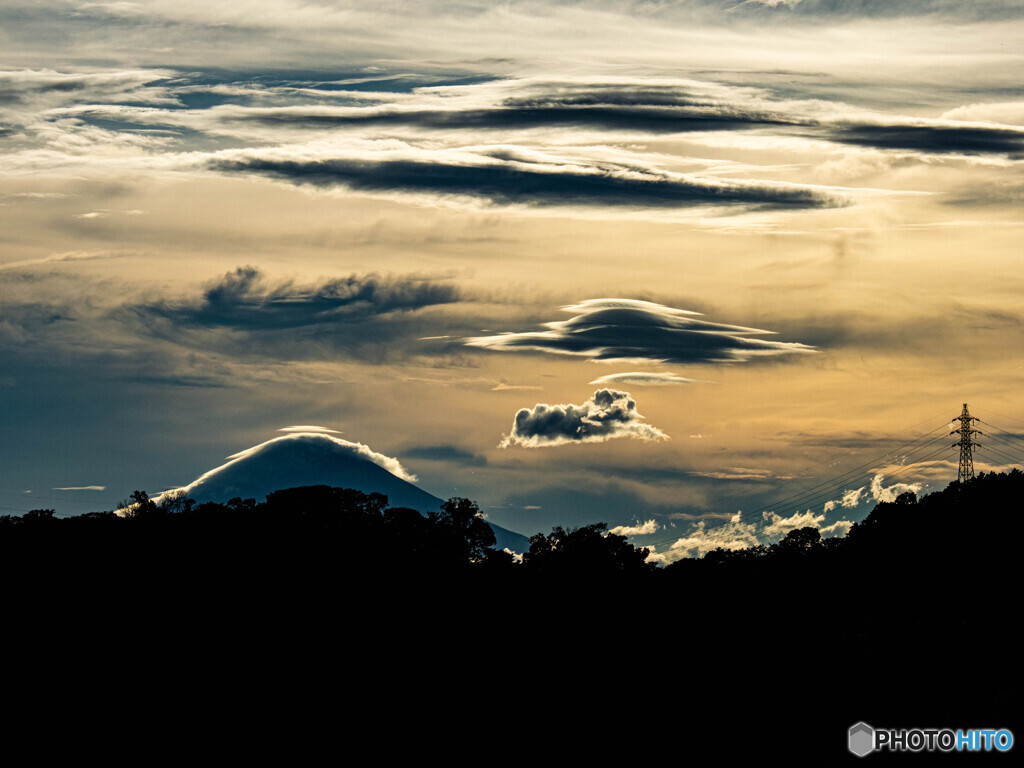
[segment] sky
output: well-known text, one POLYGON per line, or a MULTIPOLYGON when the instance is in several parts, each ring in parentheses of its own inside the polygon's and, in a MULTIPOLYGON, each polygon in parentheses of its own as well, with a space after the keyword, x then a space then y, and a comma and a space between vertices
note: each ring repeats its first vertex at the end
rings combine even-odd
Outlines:
POLYGON ((720 546, 750 546, 805 524, 841 536, 881 498, 944 487, 958 472, 950 422, 965 403, 1007 437, 1001 452, 975 454, 978 469, 997 469, 1020 457, 1012 448, 1024 425, 1024 275, 1021 271, 1024 178, 1024 5, 1011 0, 782 0, 419 2, 98 2, 1 0, 0 25, 0 515, 44 507, 66 514, 113 508, 138 488, 154 493, 180 486, 293 425, 317 425, 398 461, 436 497, 472 497, 491 521, 526 535, 603 521, 665 562, 720 546))

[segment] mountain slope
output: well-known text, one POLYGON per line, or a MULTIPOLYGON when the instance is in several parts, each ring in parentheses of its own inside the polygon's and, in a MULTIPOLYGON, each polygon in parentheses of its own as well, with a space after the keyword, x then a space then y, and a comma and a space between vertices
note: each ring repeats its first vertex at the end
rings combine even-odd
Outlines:
MULTIPOLYGON (((224 503, 235 497, 261 502, 273 491, 302 486, 321 485, 354 489, 366 493, 379 493, 387 496, 390 507, 408 507, 424 513, 439 511, 443 501, 412 484, 415 479, 397 460, 372 451, 367 446, 313 431, 294 433, 278 437, 230 457, 227 463, 206 473, 188 485, 162 494, 183 493, 200 502, 224 503)), ((495 534, 497 548, 521 552, 528 550, 528 538, 490 523, 495 534)))

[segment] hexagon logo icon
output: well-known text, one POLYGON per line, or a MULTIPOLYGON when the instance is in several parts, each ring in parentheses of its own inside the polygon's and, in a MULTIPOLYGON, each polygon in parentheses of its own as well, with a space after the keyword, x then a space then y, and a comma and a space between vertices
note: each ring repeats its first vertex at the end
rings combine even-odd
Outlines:
POLYGON ((859 757, 863 757, 873 751, 874 747, 874 729, 861 721, 849 728, 848 739, 848 747, 850 752, 859 757))

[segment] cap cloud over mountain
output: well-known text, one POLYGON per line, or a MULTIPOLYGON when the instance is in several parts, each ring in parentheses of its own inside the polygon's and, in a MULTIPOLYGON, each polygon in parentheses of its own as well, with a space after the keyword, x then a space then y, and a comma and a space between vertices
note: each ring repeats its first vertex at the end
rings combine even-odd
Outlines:
MULTIPOLYGON (((182 492, 199 503, 210 502, 223 503, 237 497, 263 501, 272 491, 312 485, 327 485, 386 495, 390 506, 411 508, 424 513, 439 511, 443 501, 412 484, 416 479, 397 460, 375 452, 363 444, 352 442, 333 436, 318 428, 308 431, 294 432, 275 438, 229 457, 227 463, 204 474, 191 483, 166 494, 182 492)), ((522 552, 529 548, 526 537, 489 523, 494 531, 497 547, 522 552)))

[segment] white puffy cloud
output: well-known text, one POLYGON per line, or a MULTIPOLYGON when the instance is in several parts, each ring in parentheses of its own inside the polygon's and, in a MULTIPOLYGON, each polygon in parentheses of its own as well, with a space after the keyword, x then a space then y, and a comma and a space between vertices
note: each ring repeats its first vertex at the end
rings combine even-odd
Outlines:
POLYGON ((627 437, 645 440, 663 440, 669 438, 664 432, 642 421, 643 417, 637 410, 636 403, 627 392, 601 388, 593 396, 582 404, 537 404, 532 408, 521 408, 515 416, 511 432, 503 438, 498 447, 518 446, 532 448, 591 442, 602 442, 614 438, 627 437))
POLYGON ((826 538, 833 537, 845 537, 853 527, 853 522, 846 520, 840 520, 830 525, 821 527, 819 529, 821 535, 826 538))
POLYGON ((883 486, 884 475, 880 474, 876 474, 873 478, 871 483, 870 490, 871 497, 876 501, 885 502, 892 502, 901 494, 907 492, 912 492, 918 494, 924 487, 922 483, 895 483, 889 486, 883 486))
POLYGON ((660 527, 653 518, 643 523, 631 526, 622 525, 609 529, 609 533, 625 536, 652 534, 658 531, 660 527))
POLYGON ((844 491, 843 496, 838 500, 831 500, 825 503, 823 511, 827 513, 833 511, 838 507, 849 508, 853 508, 859 505, 861 501, 863 493, 866 489, 866 485, 857 489, 844 491))
POLYGON ((785 519, 774 512, 763 513, 766 524, 761 530, 761 537, 770 540, 780 539, 790 532, 797 529, 807 527, 819 528, 825 517, 824 515, 815 515, 809 510, 803 513, 797 512, 785 519))
POLYGON ((710 551, 719 548, 730 550, 745 549, 756 546, 760 543, 756 533, 756 525, 742 522, 741 513, 736 513, 727 523, 708 526, 705 520, 699 521, 687 535, 678 539, 664 552, 653 551, 648 558, 654 562, 669 562, 686 557, 699 557, 710 551))

